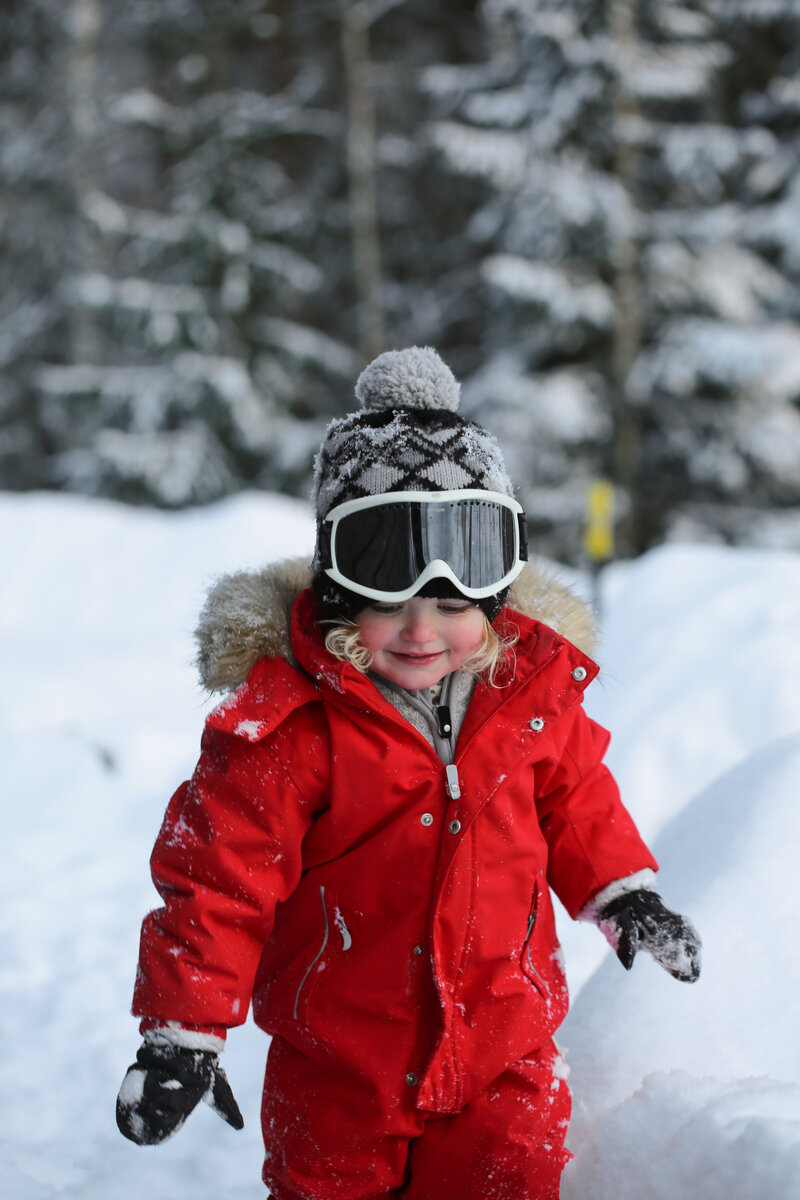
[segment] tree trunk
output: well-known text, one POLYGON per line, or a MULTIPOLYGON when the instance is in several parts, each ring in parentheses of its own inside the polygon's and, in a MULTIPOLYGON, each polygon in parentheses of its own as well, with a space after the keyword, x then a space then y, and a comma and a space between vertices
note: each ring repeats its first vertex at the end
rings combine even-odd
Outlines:
POLYGON ((341 0, 341 34, 347 106, 347 159, 353 246, 358 328, 358 349, 366 362, 384 350, 384 338, 381 293, 381 271, 377 215, 376 184, 376 113, 372 86, 369 41, 369 21, 363 0, 341 0))
MULTIPOLYGON (((98 187, 97 147, 100 131, 96 92, 97 66, 97 45, 101 19, 101 0, 72 0, 72 39, 70 49, 70 102, 73 145, 73 177, 72 186, 75 205, 75 235, 72 240, 72 272, 83 275, 99 269, 99 249, 97 239, 87 221, 86 200, 98 187)), ((91 311, 80 303, 73 306, 72 343, 72 359, 76 362, 101 363, 103 356, 103 340, 91 311)))
POLYGON ((614 103, 615 147, 615 172, 625 190, 634 218, 617 244, 615 282, 617 318, 612 352, 611 375, 614 398, 614 428, 610 472, 628 500, 618 529, 623 552, 638 554, 643 550, 640 493, 641 412, 629 399, 628 382, 630 371, 642 343, 642 305, 640 281, 641 238, 636 201, 636 179, 637 157, 634 123, 637 116, 636 101, 626 87, 625 72, 636 45, 636 0, 611 0, 611 23, 616 65, 616 85, 614 103))

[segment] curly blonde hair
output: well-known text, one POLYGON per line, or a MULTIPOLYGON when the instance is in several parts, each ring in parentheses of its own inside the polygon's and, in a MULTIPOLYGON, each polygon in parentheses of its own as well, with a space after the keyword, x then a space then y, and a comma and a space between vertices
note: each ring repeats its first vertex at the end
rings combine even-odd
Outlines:
MULTIPOLYGON (((513 653, 513 647, 517 639, 517 634, 500 637, 484 614, 484 626, 480 645, 464 662, 462 668, 477 675, 483 675, 490 686, 496 687, 498 673, 513 653)), ((330 629, 325 637, 325 646, 337 660, 349 663, 362 673, 369 672, 374 657, 361 640, 360 629, 356 621, 341 621, 330 629)))

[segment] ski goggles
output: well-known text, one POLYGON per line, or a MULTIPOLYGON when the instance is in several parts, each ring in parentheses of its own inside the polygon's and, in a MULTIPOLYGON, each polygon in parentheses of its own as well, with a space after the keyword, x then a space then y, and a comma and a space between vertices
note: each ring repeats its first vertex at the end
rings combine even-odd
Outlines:
POLYGON ((518 577, 528 557, 526 517, 521 505, 506 495, 474 489, 454 491, 385 493, 344 502, 329 512, 319 531, 319 558, 326 575, 348 589, 373 600, 399 602, 410 598, 432 579, 449 579, 467 599, 479 600, 497 593, 518 577))

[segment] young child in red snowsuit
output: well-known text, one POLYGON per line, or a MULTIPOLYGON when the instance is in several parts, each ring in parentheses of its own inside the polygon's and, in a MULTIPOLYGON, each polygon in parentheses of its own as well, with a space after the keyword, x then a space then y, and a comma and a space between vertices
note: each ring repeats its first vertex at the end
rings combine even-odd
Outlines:
POLYGON ((689 922, 665 908, 653 887, 655 863, 637 831, 602 760, 609 736, 584 714, 581 695, 598 670, 586 653, 590 624, 582 605, 526 564, 525 523, 496 443, 485 430, 457 415, 458 384, 434 350, 414 348, 382 355, 363 372, 356 389, 364 410, 332 423, 318 458, 314 494, 319 530, 311 571, 295 563, 223 580, 210 595, 199 628, 201 670, 208 687, 236 689, 207 719, 199 766, 171 801, 152 856, 153 877, 165 904, 144 920, 133 1011, 142 1018, 143 1044, 120 1090, 116 1114, 123 1134, 142 1145, 161 1142, 205 1099, 235 1128, 243 1122, 218 1059, 226 1031, 248 1015, 272 1036, 263 1094, 264 1180, 275 1200, 556 1200, 564 1161, 570 1098, 553 1036, 567 1011, 567 992, 551 902, 551 887, 572 916, 596 921, 627 968, 642 947, 679 979, 696 979, 700 944, 689 922))

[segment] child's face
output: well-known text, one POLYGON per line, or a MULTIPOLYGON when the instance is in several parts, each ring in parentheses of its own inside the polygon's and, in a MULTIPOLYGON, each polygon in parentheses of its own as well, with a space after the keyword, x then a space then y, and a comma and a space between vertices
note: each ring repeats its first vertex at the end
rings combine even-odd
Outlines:
POLYGON ((433 686, 449 673, 460 668, 468 657, 481 645, 485 624, 483 611, 466 600, 413 597, 407 601, 396 603, 377 602, 362 610, 356 618, 363 643, 373 656, 372 669, 387 680, 408 689, 423 689, 433 686))

